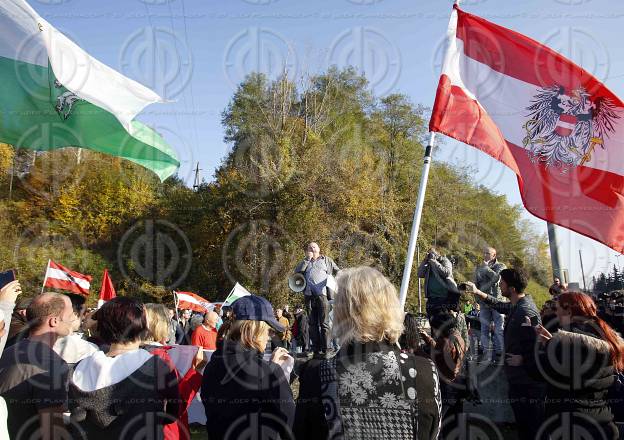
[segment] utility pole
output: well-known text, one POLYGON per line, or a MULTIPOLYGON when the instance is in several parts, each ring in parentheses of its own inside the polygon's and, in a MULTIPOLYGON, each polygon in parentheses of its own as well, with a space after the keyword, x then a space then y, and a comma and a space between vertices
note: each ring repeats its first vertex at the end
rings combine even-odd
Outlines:
POLYGON ((559 255, 557 247, 555 225, 549 222, 548 221, 547 227, 552 268, 553 270, 553 277, 559 278, 562 283, 567 282, 563 277, 563 271, 561 266, 560 261, 559 255))
POLYGON ((583 262, 581 249, 579 249, 579 256, 580 260, 581 268, 583 283, 583 287, 585 292, 587 292, 587 289, 585 276, 583 262))
POLYGON ((194 182, 193 186, 193 190, 197 191, 200 185, 200 173, 201 169, 199 169, 199 162, 197 162, 195 172, 194 182))

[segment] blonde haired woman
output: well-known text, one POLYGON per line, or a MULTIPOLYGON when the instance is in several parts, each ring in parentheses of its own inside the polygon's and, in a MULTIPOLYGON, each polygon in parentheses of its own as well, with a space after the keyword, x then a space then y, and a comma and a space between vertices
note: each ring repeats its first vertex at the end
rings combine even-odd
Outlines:
POLYGON ((336 357, 318 362, 312 361, 306 368, 301 380, 295 422, 297 439, 353 438, 362 439, 436 439, 439 430, 441 402, 436 368, 429 359, 401 352, 397 342, 403 331, 404 314, 395 288, 379 271, 368 266, 342 270, 337 277, 338 290, 334 305, 334 331, 342 346, 336 357))
POLYGON ((203 350, 199 349, 191 367, 183 377, 175 366, 169 353, 174 347, 166 346, 166 342, 169 338, 171 322, 168 309, 163 304, 147 303, 145 307, 147 330, 143 336, 144 349, 164 360, 175 372, 178 382, 178 387, 180 398, 179 418, 173 423, 164 426, 164 439, 169 440, 190 440, 190 433, 188 421, 188 410, 202 383, 202 370, 206 365, 203 354, 203 350))
POLYGON ((204 374, 201 394, 207 418, 206 425, 209 439, 238 439, 263 433, 263 438, 276 438, 289 439, 293 437, 292 431, 295 409, 294 401, 287 377, 280 365, 293 360, 285 349, 277 348, 273 353, 269 362, 263 359, 263 354, 269 338, 269 328, 282 333, 285 329, 276 321, 271 304, 262 297, 251 295, 236 300, 232 305, 234 319, 221 346, 213 354, 204 374))

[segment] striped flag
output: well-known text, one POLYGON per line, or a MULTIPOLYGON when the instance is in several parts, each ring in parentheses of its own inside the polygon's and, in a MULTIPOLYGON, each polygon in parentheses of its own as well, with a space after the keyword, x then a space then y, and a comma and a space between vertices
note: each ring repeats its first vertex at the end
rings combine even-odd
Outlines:
POLYGON ((43 284, 44 287, 54 288, 88 296, 92 278, 90 275, 86 275, 70 270, 59 264, 49 260, 43 284))
POLYGON ((37 150, 52 150, 69 146, 85 148, 130 160, 154 172, 162 180, 175 173, 179 165, 176 153, 160 135, 135 119, 146 105, 165 101, 157 93, 128 78, 92 57, 43 18, 25 0, 2 0, 0 4, 0 78, 0 141, 22 148, 37 150))
POLYGON ((225 300, 223 304, 225 306, 229 306, 238 299, 242 297, 251 295, 251 293, 237 282, 234 287, 228 296, 225 300))
POLYGON ((572 230, 601 242, 619 252, 624 250, 624 103, 602 83, 588 72, 543 44, 454 7, 447 33, 449 41, 430 122, 430 131, 442 133, 481 150, 507 166, 516 174, 523 203, 527 210, 539 218, 572 230))
POLYGON ((184 310, 192 310, 197 312, 204 313, 213 309, 213 305, 208 301, 200 296, 194 293, 190 292, 174 292, 176 299, 176 308, 184 310))

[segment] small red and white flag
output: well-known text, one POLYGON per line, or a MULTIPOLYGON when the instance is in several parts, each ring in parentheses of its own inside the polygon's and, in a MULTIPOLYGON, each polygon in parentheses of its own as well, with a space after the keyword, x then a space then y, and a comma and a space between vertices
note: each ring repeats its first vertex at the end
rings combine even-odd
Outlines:
POLYGON ((107 269, 105 269, 103 274, 102 283, 100 291, 100 296, 98 302, 98 309, 106 302, 116 297, 116 292, 113 285, 107 269))
POLYGON ((449 44, 445 58, 430 122, 430 131, 442 133, 485 152, 515 172, 524 206, 533 215, 599 241, 620 252, 624 250, 624 129, 624 103, 592 75, 550 48, 523 35, 467 13, 454 6, 447 33, 449 44))
POLYGON ((43 287, 49 287, 64 290, 83 295, 88 295, 92 278, 90 275, 86 275, 70 270, 59 264, 49 260, 44 280, 43 287))
POLYGON ((184 310, 192 310, 197 312, 204 313, 213 309, 213 305, 210 302, 198 295, 190 292, 174 292, 176 301, 176 308, 184 310))

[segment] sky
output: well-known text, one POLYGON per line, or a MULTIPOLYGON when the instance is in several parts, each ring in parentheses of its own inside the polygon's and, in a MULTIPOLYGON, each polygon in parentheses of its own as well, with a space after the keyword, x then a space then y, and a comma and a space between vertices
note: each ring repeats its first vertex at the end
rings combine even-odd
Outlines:
MULTIPOLYGON (((71 0, 29 0, 31 6, 50 23, 70 37, 94 57, 156 91, 171 102, 150 106, 139 116, 140 120, 157 129, 176 150, 181 160, 180 177, 192 186, 195 166, 198 161, 202 178, 209 181, 230 147, 223 141, 221 117, 238 83, 251 71, 261 71, 273 78, 285 69, 297 78, 325 70, 329 65, 353 65, 368 77, 373 93, 379 96, 397 92, 407 94, 412 102, 432 107, 441 65, 444 37, 452 4, 451 0, 71 0)), ((620 97, 624 97, 624 25, 624 2, 619 0, 466 0, 461 2, 462 9, 529 36, 548 45, 581 65, 603 82, 620 97)), ((515 175, 501 164, 475 149, 446 138, 434 151, 434 173, 437 160, 473 168, 475 181, 507 197, 511 204, 521 204, 515 175)), ((597 242, 562 228, 557 228, 559 249, 563 267, 568 269, 571 281, 582 282, 579 255, 581 249, 586 279, 619 263, 620 255, 597 242)), ((532 221, 537 230, 546 232, 546 224, 524 211, 524 216, 532 221)))

